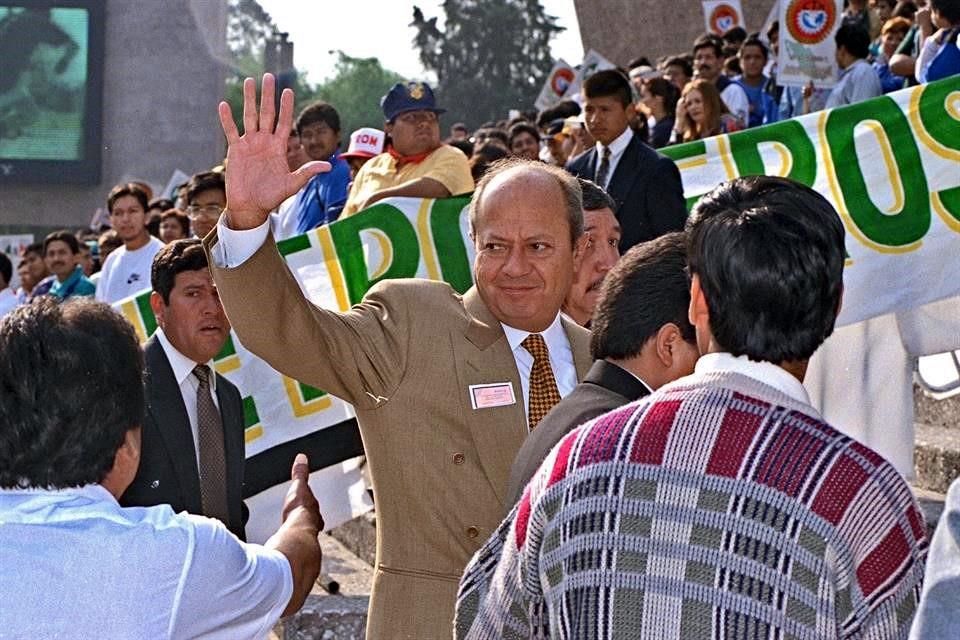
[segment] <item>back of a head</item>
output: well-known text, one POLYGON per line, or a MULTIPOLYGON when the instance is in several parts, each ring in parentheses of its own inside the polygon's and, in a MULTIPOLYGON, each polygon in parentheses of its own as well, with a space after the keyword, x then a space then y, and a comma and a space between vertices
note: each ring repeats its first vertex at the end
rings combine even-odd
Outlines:
POLYGON ((582 88, 584 96, 589 99, 594 98, 613 97, 619 100, 622 105, 626 106, 633 102, 633 96, 629 78, 622 72, 616 69, 607 69, 595 73, 587 78, 584 82, 582 88))
POLYGON ((832 332, 841 300, 845 254, 843 225, 833 206, 815 190, 789 179, 765 176, 752 176, 721 184, 702 198, 694 208, 687 222, 688 262, 690 273, 697 276, 708 306, 710 329, 717 344, 735 356, 746 355, 754 360, 776 363, 807 360, 832 332))
POLYGON ((695 343, 695 331, 688 318, 690 298, 686 270, 686 254, 685 233, 673 232, 634 246, 625 253, 605 277, 600 296, 591 324, 591 352, 594 359, 607 358, 621 360, 639 355, 645 343, 667 323, 674 323, 686 341, 695 343))
POLYGON ((847 23, 841 25, 835 35, 835 41, 838 48, 842 46, 849 54, 858 59, 863 59, 869 56, 870 36, 866 29, 859 24, 847 23))
POLYGON ((0 288, 4 288, 8 286, 12 278, 13 268, 13 263, 6 254, 0 252, 0 288))
POLYGON ((941 18, 945 20, 953 27, 960 26, 960 0, 930 0, 930 6, 931 10, 938 12, 941 18))
POLYGON ((0 387, 5 391, 0 413, 0 488, 66 488, 101 482, 113 466, 115 456, 128 431, 142 425, 144 410, 143 358, 132 326, 109 306, 86 298, 72 299, 60 304, 46 296, 33 303, 20 307, 0 321, 0 387))

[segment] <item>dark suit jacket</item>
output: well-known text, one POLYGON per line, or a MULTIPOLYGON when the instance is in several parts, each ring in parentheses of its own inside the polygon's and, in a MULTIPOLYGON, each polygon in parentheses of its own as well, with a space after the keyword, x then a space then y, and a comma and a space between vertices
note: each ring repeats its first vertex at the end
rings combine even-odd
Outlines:
MULTIPOLYGON (((655 151, 634 135, 619 161, 607 187, 607 191, 616 203, 615 215, 620 224, 622 232, 620 244, 621 254, 638 243, 653 239, 669 232, 683 230, 687 215, 680 173, 673 161, 655 151)), ((566 169, 578 177, 594 180, 598 164, 596 146, 568 161, 566 169)))
MULTIPOLYGON (((202 515, 199 477, 194 439, 180 389, 175 380, 173 371, 160 342, 153 336, 144 347, 146 370, 146 415, 142 430, 141 460, 137 475, 120 500, 122 506, 149 506, 168 503, 176 512, 184 511, 202 515)), ((245 452, 243 411, 240 393, 232 383, 217 374, 216 393, 224 427, 229 521, 224 523, 239 539, 245 539, 244 526, 247 514, 242 498, 245 452)))
POLYGON ((516 457, 511 470, 507 493, 507 512, 511 509, 521 497, 524 489, 552 448, 567 434, 579 425, 649 394, 648 388, 628 371, 604 360, 596 360, 582 381, 545 416, 526 440, 516 457))

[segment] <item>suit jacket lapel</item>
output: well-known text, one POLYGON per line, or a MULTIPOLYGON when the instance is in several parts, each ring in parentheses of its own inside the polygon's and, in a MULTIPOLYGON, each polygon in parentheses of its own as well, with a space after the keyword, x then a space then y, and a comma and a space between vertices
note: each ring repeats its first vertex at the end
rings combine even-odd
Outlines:
POLYGON ((561 323, 568 338, 573 356, 578 381, 582 381, 587 374, 593 364, 593 360, 590 355, 589 340, 589 333, 584 330, 575 323, 564 316, 561 316, 561 323))
POLYGON ((217 385, 216 392, 224 430, 224 441, 227 478, 228 505, 231 510, 231 521, 239 523, 241 516, 234 507, 240 504, 242 497, 243 474, 245 455, 244 424, 243 416, 238 413, 234 398, 228 393, 226 380, 217 373, 217 385))
POLYGON ((638 147, 641 143, 639 137, 634 134, 619 161, 607 187, 608 194, 614 199, 618 206, 618 214, 620 208, 625 201, 634 183, 639 177, 639 160, 638 147))
POLYGON ((618 366, 604 360, 597 360, 593 364, 583 381, 598 385, 622 396, 630 402, 646 396, 650 393, 646 385, 636 378, 633 374, 618 366))
POLYGON ((202 506, 199 501, 200 489, 195 445, 192 431, 179 386, 176 381, 172 369, 160 343, 154 337, 147 342, 145 350, 145 358, 150 378, 147 386, 148 392, 148 405, 147 409, 157 426, 180 485, 180 490, 190 513, 202 513, 202 506))
POLYGON ((473 287, 464 296, 464 305, 469 317, 461 340, 454 345, 455 362, 464 405, 463 411, 468 414, 465 421, 469 428, 478 457, 493 490, 502 504, 505 499, 506 485, 513 460, 528 432, 522 388, 514 358, 502 328, 473 287), (516 400, 513 404, 501 407, 473 409, 469 387, 474 384, 510 383, 516 400))

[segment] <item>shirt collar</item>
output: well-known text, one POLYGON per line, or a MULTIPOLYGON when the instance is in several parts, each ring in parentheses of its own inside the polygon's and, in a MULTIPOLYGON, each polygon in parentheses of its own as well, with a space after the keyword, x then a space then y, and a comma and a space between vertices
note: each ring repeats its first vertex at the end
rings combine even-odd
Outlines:
MULTIPOLYGON (((560 349, 566 340, 566 336, 561 323, 559 312, 554 320, 548 328, 540 333, 543 337, 547 345, 548 350, 552 353, 555 353, 554 348, 560 349)), ((510 345, 511 351, 516 350, 531 332, 518 329, 501 323, 502 327, 510 345)))
MULTIPOLYGON (((198 364, 180 352, 170 343, 169 339, 165 334, 162 328, 158 328, 155 334, 165 353, 173 371, 174 377, 178 386, 180 385, 192 374, 193 370, 198 364)), ((212 393, 216 391, 216 374, 210 377, 210 385, 212 393)), ((215 373, 212 359, 205 364, 215 373)))
MULTIPOLYGON (((610 150, 611 158, 619 157, 626 149, 633 137, 633 131, 628 125, 624 131, 608 145, 610 150)), ((602 159, 604 146, 601 142, 596 142, 596 149, 598 154, 598 158, 602 159)))
POLYGON ((811 405, 811 401, 802 383, 794 376, 782 368, 770 362, 762 362, 751 360, 747 355, 735 356, 729 353, 710 353, 700 357, 695 366, 695 374, 702 374, 720 371, 734 372, 748 377, 774 388, 789 397, 806 405, 811 405))

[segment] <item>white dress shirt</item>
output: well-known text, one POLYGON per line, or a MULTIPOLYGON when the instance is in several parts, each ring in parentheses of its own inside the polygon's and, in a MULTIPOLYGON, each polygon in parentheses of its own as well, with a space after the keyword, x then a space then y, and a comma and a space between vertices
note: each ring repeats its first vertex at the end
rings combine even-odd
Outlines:
MULTIPOLYGON (((605 184, 600 185, 605 191, 611 180, 618 164, 634 135, 632 129, 628 126, 621 135, 616 138, 607 146, 610 150, 609 167, 606 177, 605 184)), ((604 145, 597 141, 595 146, 597 153, 597 163, 595 169, 594 179, 596 179, 596 173, 598 172, 603 159, 604 151, 604 145)))
MULTIPOLYGON (((200 382, 196 376, 192 374, 194 369, 198 364, 178 351, 169 341, 162 329, 157 329, 156 335, 172 368, 175 379, 179 387, 190 423, 199 470, 199 449, 197 445, 199 441, 197 409, 197 397, 200 382)), ((219 404, 216 392, 216 375, 210 375, 210 388, 213 401, 219 410, 219 404)), ((211 370, 211 374, 215 374, 212 360, 205 363, 211 370)))
MULTIPOLYGON (((570 345, 558 314, 552 324, 540 334, 546 343, 550 358, 550 362, 561 398, 569 394, 577 384, 577 374, 570 345)), ((521 382, 522 392, 526 412, 529 420, 529 402, 530 380, 534 358, 521 344, 531 333, 501 323, 514 357, 521 382)))
MULTIPOLYGON (((695 366, 695 375, 701 375, 717 371, 727 371, 744 375, 776 389, 785 395, 805 405, 812 405, 810 399, 804 386, 797 378, 779 366, 769 362, 752 361, 748 356, 734 356, 729 353, 709 353, 700 357, 695 366)), ((810 411, 815 417, 820 415, 810 406, 810 411)))

